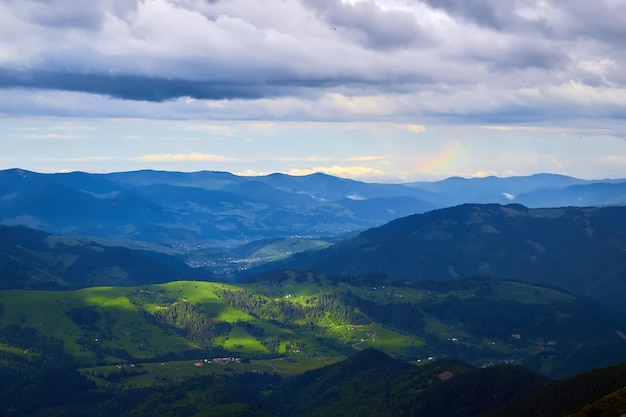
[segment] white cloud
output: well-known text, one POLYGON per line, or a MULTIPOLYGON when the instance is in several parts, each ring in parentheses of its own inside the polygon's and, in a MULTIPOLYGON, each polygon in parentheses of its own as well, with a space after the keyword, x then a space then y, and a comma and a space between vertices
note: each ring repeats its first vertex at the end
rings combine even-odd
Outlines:
POLYGON ((32 133, 34 134, 29 134, 21 135, 21 138, 25 139, 42 140, 71 140, 82 139, 86 137, 83 135, 68 134, 48 133, 42 134, 38 134, 32 133))
POLYGON ((316 173, 324 173, 340 177, 361 178, 370 178, 381 177, 385 175, 383 171, 375 168, 364 166, 342 166, 334 165, 332 166, 323 166, 303 169, 295 168, 288 171, 288 174, 292 175, 301 176, 316 173))
POLYGON ((371 155, 367 155, 369 156, 364 156, 352 157, 347 160, 354 161, 362 161, 366 162, 371 161, 379 161, 384 160, 388 157, 383 156, 371 155))
POLYGON ((197 151, 185 154, 150 154, 134 158, 135 160, 145 162, 226 162, 233 161, 236 159, 220 155, 199 153, 197 151))
POLYGON ((320 156, 298 157, 288 157, 270 158, 275 161, 290 162, 319 162, 340 161, 345 162, 349 161, 354 162, 368 162, 385 160, 386 156, 366 155, 364 156, 347 157, 331 156, 320 156))
POLYGON ((310 157, 286 157, 270 158, 275 161, 288 162, 326 162, 331 161, 334 159, 330 157, 328 157, 308 156, 310 157))
POLYGON ((235 175, 244 176, 263 176, 268 175, 272 173, 272 171, 259 171, 251 169, 245 169, 247 170, 234 172, 235 175))
POLYGON ((468 178, 484 178, 490 176, 501 176, 506 173, 502 172, 498 172, 491 170, 477 170, 479 171, 465 172, 453 172, 449 174, 452 176, 456 176, 468 178))
POLYGON ((401 128, 413 133, 422 133, 426 131, 426 126, 422 125, 414 124, 406 124, 402 125, 397 125, 397 127, 401 128))

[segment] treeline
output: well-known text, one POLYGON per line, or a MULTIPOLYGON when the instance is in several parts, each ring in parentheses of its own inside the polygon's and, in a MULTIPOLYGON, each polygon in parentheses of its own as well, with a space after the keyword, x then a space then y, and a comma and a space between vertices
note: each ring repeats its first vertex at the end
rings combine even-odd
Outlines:
POLYGON ((329 320, 335 325, 358 324, 369 322, 368 320, 354 308, 343 303, 340 296, 333 294, 324 294, 319 296, 306 298, 304 304, 282 300, 274 300, 254 294, 247 290, 234 291, 222 289, 216 294, 230 305, 261 320, 273 322, 288 326, 295 324, 301 326, 317 327, 322 320, 329 320))
POLYGON ((546 378, 522 368, 511 366, 503 366, 484 369, 476 368, 461 362, 449 359, 434 361, 422 366, 414 366, 392 359, 377 351, 366 349, 343 362, 293 377, 288 384, 278 387, 270 396, 279 416, 295 415, 303 417, 341 416, 446 417, 470 417, 506 403, 521 394, 544 388, 549 383, 546 378))
POLYGON ((33 328, 15 324, 11 324, 0 328, 0 343, 21 348, 30 353, 39 355, 39 360, 40 366, 44 366, 49 363, 57 364, 60 362, 71 362, 72 358, 64 350, 64 344, 62 340, 52 337, 48 337, 33 328))
POLYGON ((56 407, 68 404, 69 398, 66 394, 90 389, 94 387, 93 383, 80 375, 76 369, 77 365, 71 356, 64 351, 64 345, 62 340, 46 336, 34 328, 12 324, 0 328, 0 344, 16 347, 23 350, 19 353, 9 349, 0 349, 0 416, 35 416, 36 410, 52 407, 56 407))
POLYGON ((167 331, 173 331, 181 335, 190 341, 204 347, 210 346, 215 338, 229 333, 232 325, 214 318, 207 317, 199 311, 192 305, 182 300, 174 301, 170 304, 165 305, 160 307, 153 313, 147 310, 141 302, 129 297, 129 301, 143 317, 146 321, 167 331))
POLYGON ((245 321, 237 321, 236 325, 243 328, 251 335, 261 343, 270 352, 276 354, 279 350, 281 339, 279 336, 273 335, 268 335, 262 327, 256 326, 251 323, 245 321))
POLYGON ((185 338, 194 343, 204 346, 209 345, 214 338, 228 334, 231 329, 231 324, 213 318, 209 318, 199 312, 190 304, 185 301, 180 300, 166 307, 159 308, 154 314, 156 318, 170 326, 180 329, 185 338))
MULTIPOLYGON (((40 369, 0 387, 0 415, 19 417, 65 416, 70 417, 204 417, 208 416, 275 417, 291 416, 312 417, 332 416, 455 417, 548 417, 568 415, 587 404, 626 386, 626 365, 600 369, 560 381, 551 381, 540 375, 513 365, 478 368, 454 360, 444 359, 417 366, 395 360, 374 349, 365 349, 344 361, 285 379, 270 373, 244 373, 236 375, 210 375, 193 378, 181 383, 147 388, 115 390, 98 388, 70 364, 40 369)), ((623 409, 615 409, 613 414, 599 414, 613 405, 599 403, 583 416, 622 415, 623 409)), ((129 375, 122 371, 117 375, 110 375, 109 379, 122 378, 129 375)), ((623 392, 614 394, 610 399, 621 399, 623 392)), ((141 374, 141 370, 128 372, 141 374)))
POLYGON ((100 331, 100 324, 101 316, 97 309, 93 306, 85 306, 69 309, 64 311, 67 317, 78 326, 82 329, 94 332, 100 331))
MULTIPOLYGON (((245 373, 240 375, 228 376, 214 376, 210 375, 192 378, 179 384, 156 387, 149 389, 139 389, 126 391, 108 401, 104 401, 98 409, 99 416, 106 417, 205 417, 209 416, 218 417, 268 417, 277 415, 268 410, 260 393, 276 384, 282 383, 281 378, 273 375, 245 373)), ((85 417, 93 415, 86 411, 85 417)))
POLYGON ((340 297, 344 303, 357 309, 372 320, 402 331, 407 331, 416 335, 424 335, 424 323, 422 310, 417 304, 408 302, 377 303, 377 302, 354 295, 352 292, 348 291, 340 297))
MULTIPOLYGON (((626 364, 616 366, 601 368, 560 381, 539 392, 525 396, 504 406, 480 416, 484 417, 549 417, 567 415, 588 404, 608 394, 626 386, 626 364)), ((596 410, 596 414, 589 415, 605 416, 612 415, 618 416, 623 414, 624 409, 615 414, 601 414, 600 410, 596 410)))

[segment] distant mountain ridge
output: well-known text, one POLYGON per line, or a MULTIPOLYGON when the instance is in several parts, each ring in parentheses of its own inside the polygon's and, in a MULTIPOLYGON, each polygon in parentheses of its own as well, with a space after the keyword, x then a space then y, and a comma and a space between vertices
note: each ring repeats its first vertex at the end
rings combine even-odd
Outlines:
POLYGON ((403 185, 387 184, 370 184, 319 174, 303 177, 275 174, 262 177, 242 177, 228 173, 207 171, 191 173, 156 171, 140 171, 105 174, 70 173, 42 174, 16 169, 0 171, 0 224, 28 226, 56 234, 103 237, 148 242, 170 247, 195 242, 247 241, 267 238, 301 236, 333 236, 382 224, 398 217, 439 207, 420 198, 431 193, 403 185))
POLYGON ((306 236, 310 237, 335 236, 382 225, 397 218, 463 203, 520 203, 532 207, 610 205, 626 205, 626 180, 585 180, 550 174, 504 178, 489 177, 468 179, 454 178, 428 183, 386 184, 368 183, 321 174, 294 176, 280 174, 252 177, 239 176, 225 172, 204 171, 188 173, 146 170, 105 174, 92 174, 81 172, 42 174, 19 169, 0 170, 0 224, 28 226, 56 234, 103 237, 147 242, 171 247, 189 242, 247 241, 279 237, 306 236))

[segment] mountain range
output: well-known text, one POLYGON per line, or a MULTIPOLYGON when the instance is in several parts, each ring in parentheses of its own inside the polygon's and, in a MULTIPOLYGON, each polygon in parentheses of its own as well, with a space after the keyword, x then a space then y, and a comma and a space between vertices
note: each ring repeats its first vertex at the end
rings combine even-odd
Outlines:
MULTIPOLYGON (((21 224, 96 246, 156 250, 203 268, 202 272, 187 270, 179 264, 168 276, 204 279, 229 279, 247 277, 274 268, 310 270, 332 275, 386 274, 392 278, 411 281, 448 280, 482 275, 552 286, 591 298, 622 313, 626 312, 621 295, 625 289, 626 209, 618 204, 626 202, 626 182, 619 180, 590 181, 549 174, 504 178, 451 178, 433 183, 371 184, 319 174, 300 177, 277 174, 258 177, 241 177, 229 173, 205 171, 193 173, 150 171, 92 174, 77 172, 62 174, 42 174, 15 169, 0 172, 0 217, 5 225, 21 224), (481 204, 486 201, 505 201, 528 201, 531 208, 517 204, 481 204), (578 209, 582 202, 597 206, 578 209), (550 208, 546 206, 567 204, 567 207, 550 208), (448 205, 466 201, 477 201, 453 206, 448 205)), ((43 267, 35 262, 30 269, 21 267, 24 288, 81 288, 89 285, 155 283, 168 280, 150 273, 140 279, 128 278, 128 271, 119 272, 120 262, 100 270, 117 272, 99 280, 97 270, 87 277, 72 272, 78 268, 65 254, 65 266, 43 267)), ((39 249, 32 247, 28 258, 4 253, 5 268, 9 259, 31 259, 39 249)), ((71 245, 58 245, 56 251, 71 245)), ((130 256, 128 251, 116 257, 130 256)))
POLYGON ((0 222, 5 225, 24 225, 56 234, 113 238, 128 242, 143 242, 192 251, 194 243, 234 241, 238 242, 277 237, 330 237, 378 226, 400 217, 465 203, 518 203, 533 207, 620 205, 626 203, 626 179, 600 180, 585 180, 550 174, 503 178, 490 177, 469 179, 454 178, 428 183, 385 184, 367 183, 320 174, 293 176, 280 174, 252 177, 239 176, 223 172, 204 171, 191 173, 156 171, 139 171, 104 174, 93 174, 80 172, 44 174, 17 169, 0 171, 0 222))
POLYGON ((623 409, 624 366, 626 331, 623 297, 626 291, 626 180, 583 180, 550 174, 505 178, 452 178, 430 183, 372 184, 319 174, 300 177, 277 174, 250 178, 210 171, 192 173, 143 171, 102 174, 41 174, 17 169, 0 171, 0 414, 7 416, 273 416, 369 415, 420 416, 621 416, 623 409))

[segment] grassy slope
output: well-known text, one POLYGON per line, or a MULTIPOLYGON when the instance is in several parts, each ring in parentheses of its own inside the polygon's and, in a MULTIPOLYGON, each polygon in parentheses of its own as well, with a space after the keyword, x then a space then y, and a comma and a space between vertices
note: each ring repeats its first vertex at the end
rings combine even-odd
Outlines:
MULTIPOLYGON (((572 311, 564 307, 575 301, 573 296, 555 290, 514 282, 490 282, 488 291, 479 296, 476 284, 437 289, 384 286, 354 286, 309 275, 304 279, 293 276, 279 283, 253 283, 238 285, 189 281, 137 287, 101 287, 61 292, 10 290, 0 292, 1 326, 18 325, 32 328, 48 337, 62 340, 66 351, 83 367, 83 373, 103 384, 109 374, 125 370, 127 383, 140 386, 207 373, 258 370, 288 375, 327 364, 355 351, 372 347, 405 359, 424 360, 429 357, 454 356, 478 363, 535 360, 535 368, 549 373, 559 357, 570 354, 574 344, 597 336, 598 324, 592 321, 578 334, 568 334, 572 311), (328 312, 312 326, 295 323, 262 320, 225 302, 218 294, 223 290, 237 291, 243 289, 266 303, 286 303, 303 307, 325 294, 348 294, 379 306, 393 306, 400 302, 420 306, 415 320, 424 322, 422 331, 409 330, 391 322, 384 324, 370 316, 370 321, 356 324, 335 322, 328 312), (158 311, 172 308, 177 303, 187 303, 201 316, 229 324, 228 331, 204 345, 190 340, 182 329, 157 320, 158 311), (472 314, 482 308, 487 310, 513 302, 522 307, 517 321, 512 319, 510 329, 504 312, 494 310, 497 320, 489 324, 480 313, 473 319, 472 314), (196 361, 224 355, 225 350, 231 355, 254 359, 249 363, 220 365, 203 363, 202 367, 192 365, 196 361), (542 328, 532 316, 526 324, 522 320, 529 311, 543 311, 547 311, 545 321, 550 327, 542 328), (79 323, 72 313, 96 317, 90 323, 79 323), (520 333, 521 339, 512 338, 512 333, 520 333), (552 334, 557 343, 548 343, 552 334)), ((2 343, 0 351, 32 361, 38 353, 19 343, 2 343)))
POLYGON ((293 254, 313 250, 318 250, 330 246, 331 243, 325 240, 300 238, 277 238, 251 242, 251 243, 236 248, 233 252, 234 256, 241 259, 241 263, 245 264, 248 268, 257 265, 278 260, 283 259, 293 254))

